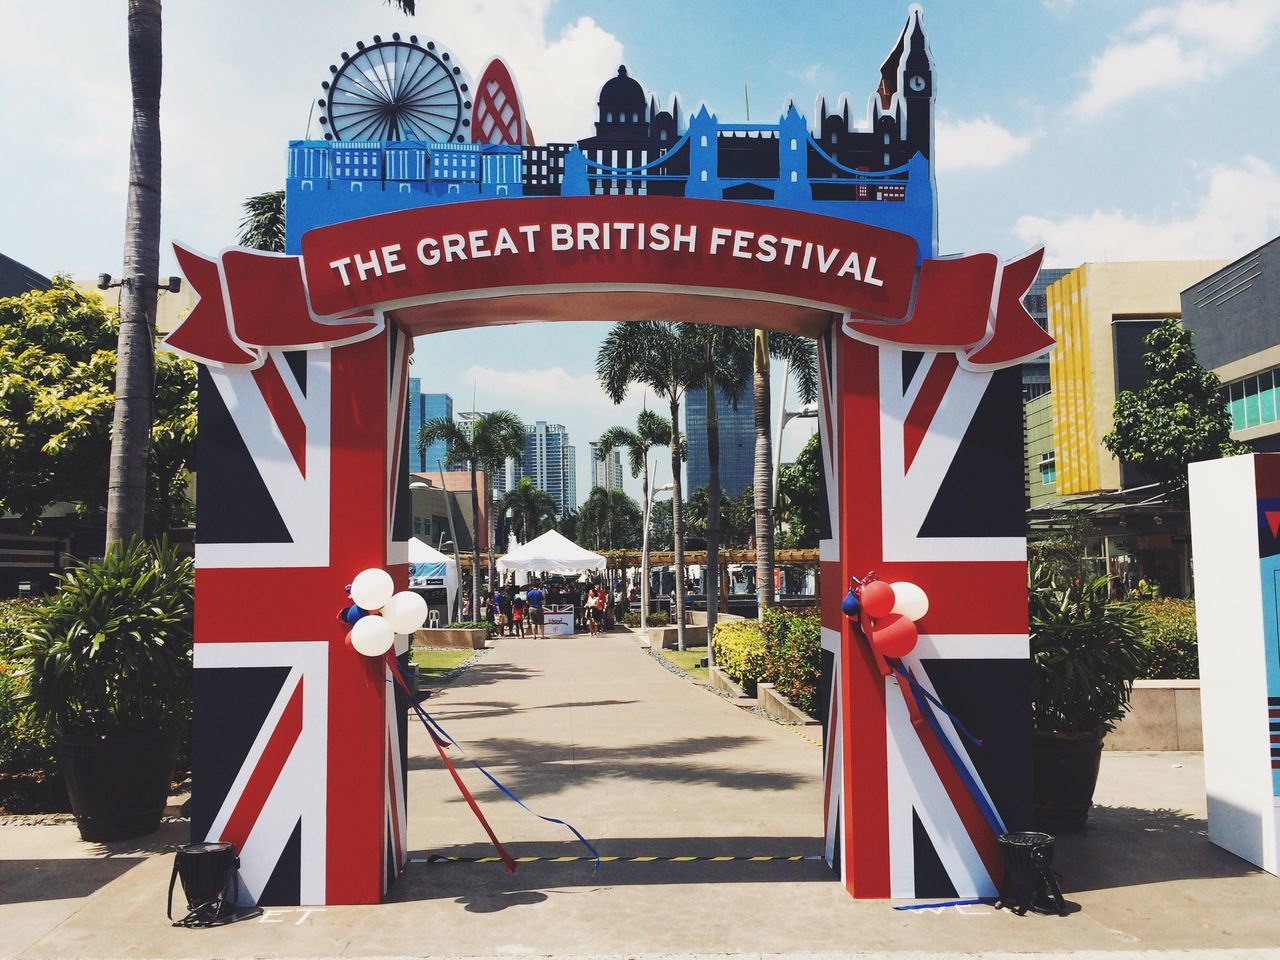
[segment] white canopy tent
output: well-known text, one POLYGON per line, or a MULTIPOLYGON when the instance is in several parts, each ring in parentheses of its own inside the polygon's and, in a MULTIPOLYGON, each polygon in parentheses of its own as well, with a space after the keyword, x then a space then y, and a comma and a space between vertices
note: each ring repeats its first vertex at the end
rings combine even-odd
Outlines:
POLYGON ((445 589, 450 618, 455 610, 455 601, 459 586, 458 565, 456 559, 440 552, 430 545, 416 538, 410 538, 408 546, 409 574, 409 588, 414 589, 437 588, 442 585, 445 589))
POLYGON ((603 556, 580 547, 555 530, 550 530, 525 544, 518 546, 496 561, 500 573, 519 572, 577 573, 582 571, 605 570, 608 563, 603 556))

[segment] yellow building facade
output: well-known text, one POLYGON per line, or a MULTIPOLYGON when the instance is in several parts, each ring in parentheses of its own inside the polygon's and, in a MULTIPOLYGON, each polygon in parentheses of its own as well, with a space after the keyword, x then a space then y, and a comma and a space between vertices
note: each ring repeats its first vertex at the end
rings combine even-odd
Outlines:
POLYGON ((1085 263, 1048 287, 1046 295, 1049 329, 1057 344, 1050 354, 1050 374, 1057 495, 1065 496, 1121 489, 1122 466, 1103 445, 1102 438, 1112 429, 1115 398, 1123 386, 1117 362, 1129 370, 1136 362, 1133 337, 1124 337, 1125 323, 1181 318, 1181 292, 1222 267, 1225 260, 1092 263, 1085 263))

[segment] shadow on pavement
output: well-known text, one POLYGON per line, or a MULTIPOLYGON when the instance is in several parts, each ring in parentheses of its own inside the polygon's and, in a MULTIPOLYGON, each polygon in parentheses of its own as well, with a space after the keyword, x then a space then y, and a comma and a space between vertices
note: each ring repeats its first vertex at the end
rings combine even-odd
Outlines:
POLYGON ((541 857, 538 862, 518 864, 515 874, 507 874, 501 862, 422 862, 432 855, 469 858, 494 856, 493 848, 472 844, 413 851, 408 866, 393 886, 388 899, 397 902, 454 898, 472 912, 488 912, 541 901, 550 893, 567 888, 593 889, 602 887, 674 884, 807 882, 831 882, 837 877, 821 859, 788 860, 783 858, 797 856, 814 857, 821 853, 822 841, 820 837, 691 837, 666 839, 614 838, 596 843, 602 857, 759 857, 755 860, 669 862, 659 859, 643 862, 605 861, 597 871, 581 845, 574 842, 533 842, 516 844, 509 850, 514 857, 541 857), (554 862, 558 857, 579 858, 569 862, 554 862))
POLYGON ((116 879, 146 858, 141 856, 104 859, 46 859, 0 860, 0 904, 12 904, 85 898, 116 879))
POLYGON ((1208 841, 1206 820, 1174 810, 1095 806, 1083 832, 1058 835, 1055 848, 1055 864, 1064 891, 1074 892, 1133 886, 1179 880, 1242 877, 1262 872, 1250 864, 1208 841))
MULTIPOLYGON (((488 768, 512 790, 525 799, 555 795, 568 786, 615 778, 634 779, 660 783, 713 784, 723 789, 757 791, 784 791, 809 782, 809 778, 788 772, 707 763, 704 757, 763 742, 759 736, 723 736, 691 737, 611 748, 567 745, 558 742, 513 738, 473 740, 462 744, 468 756, 488 768)), ((438 757, 411 756, 407 764, 410 770, 443 769, 438 757)), ((477 791, 477 800, 491 800, 501 796, 495 789, 477 791)), ((466 761, 453 758, 458 767, 467 767, 466 761)), ((456 796, 445 802, 463 802, 456 796)))

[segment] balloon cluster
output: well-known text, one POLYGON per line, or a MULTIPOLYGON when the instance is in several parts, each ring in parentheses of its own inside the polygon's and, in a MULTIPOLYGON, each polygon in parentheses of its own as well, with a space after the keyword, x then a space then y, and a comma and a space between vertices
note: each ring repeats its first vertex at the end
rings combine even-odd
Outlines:
POLYGON ((907 655, 915 648, 918 637, 916 622, 925 616, 929 608, 929 599, 921 587, 908 581, 887 582, 876 579, 872 572, 865 579, 851 578, 849 590, 841 605, 846 616, 859 622, 879 657, 896 659, 907 655))
POLYGON ((390 575, 380 568, 370 568, 360 572, 346 589, 353 603, 339 612, 339 618, 351 626, 350 639, 352 646, 361 654, 372 657, 382 656, 393 647, 396 634, 411 634, 425 623, 428 611, 425 599, 412 591, 394 592, 394 583, 390 575))

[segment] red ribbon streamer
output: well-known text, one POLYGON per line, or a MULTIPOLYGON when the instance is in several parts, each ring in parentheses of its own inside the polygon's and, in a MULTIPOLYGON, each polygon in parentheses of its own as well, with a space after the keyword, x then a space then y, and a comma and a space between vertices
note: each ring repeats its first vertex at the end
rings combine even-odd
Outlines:
MULTIPOLYGON (((517 870, 517 864, 503 846, 483 814, 474 798, 445 752, 443 746, 435 734, 428 727, 428 732, 432 742, 459 790, 505 865, 506 872, 513 873, 517 870)), ((385 655, 389 662, 392 675, 417 711, 417 705, 399 670, 392 654, 390 651, 385 655)))

